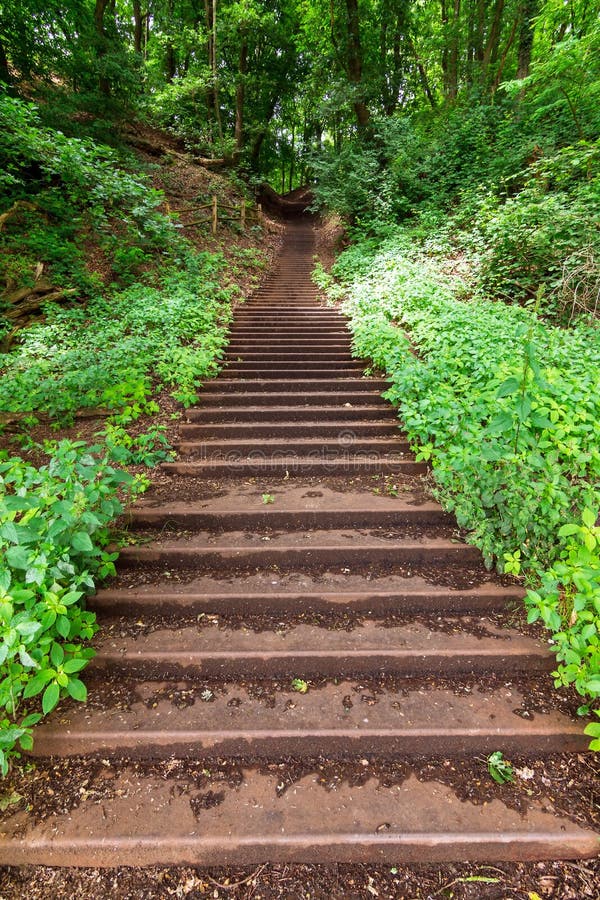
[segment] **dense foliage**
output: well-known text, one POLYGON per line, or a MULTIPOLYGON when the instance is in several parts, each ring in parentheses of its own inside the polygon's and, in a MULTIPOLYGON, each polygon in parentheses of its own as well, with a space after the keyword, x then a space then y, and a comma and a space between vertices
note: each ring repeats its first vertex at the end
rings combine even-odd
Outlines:
MULTIPOLYGON (((32 746, 31 728, 65 696, 85 701, 86 689, 79 675, 94 652, 88 643, 96 631, 95 616, 85 609, 85 599, 98 581, 114 573, 115 552, 108 552, 112 523, 129 500, 148 485, 147 477, 133 476, 115 466, 153 464, 171 455, 163 424, 128 431, 129 423, 160 411, 155 397, 164 389, 184 406, 194 402, 199 385, 216 373, 230 318, 234 287, 225 286, 223 254, 198 250, 182 237, 173 220, 158 210, 163 196, 151 187, 148 176, 132 172, 132 158, 89 139, 70 138, 42 123, 34 105, 6 96, 0 98, 0 155, 5 163, 0 178, 0 209, 7 213, 0 226, 0 268, 6 289, 0 296, 0 432, 9 422, 21 424, 11 441, 44 454, 48 462, 38 467, 4 449, 0 455, 0 772, 6 773, 11 755, 32 746), (27 432, 45 415, 55 427, 69 424, 81 408, 100 408, 106 416, 95 446, 66 441, 36 447, 27 432), (25 311, 39 311, 39 298, 49 297, 42 305, 43 318, 22 321, 16 334, 12 312, 25 302, 25 311), (94 254, 109 273, 103 278, 89 266, 94 254)), ((248 249, 239 254, 239 265, 256 264, 257 253, 248 249)))
POLYGON ((551 629, 558 662, 556 683, 573 684, 582 695, 600 697, 600 529, 595 525, 600 499, 600 333, 583 323, 567 331, 544 324, 536 307, 525 309, 486 299, 466 299, 472 286, 467 279, 445 273, 443 253, 433 258, 414 229, 395 232, 392 237, 360 241, 340 256, 332 272, 340 281, 336 288, 348 296, 345 307, 351 318, 355 352, 389 374, 392 384, 386 396, 398 406, 403 424, 419 456, 432 464, 438 496, 490 562, 510 573, 526 572, 541 586, 528 594, 529 621, 539 618, 551 629))

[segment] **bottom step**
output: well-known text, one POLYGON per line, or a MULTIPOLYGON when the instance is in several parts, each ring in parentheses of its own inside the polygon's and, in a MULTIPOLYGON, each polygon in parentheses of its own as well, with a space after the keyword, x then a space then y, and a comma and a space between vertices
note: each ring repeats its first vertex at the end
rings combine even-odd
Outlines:
POLYGON ((186 763, 172 759, 163 772, 124 768, 117 777, 109 770, 99 772, 87 783, 84 795, 74 808, 49 816, 39 823, 28 822, 26 814, 17 812, 4 821, 0 841, 0 865, 33 865, 95 867, 167 865, 238 866, 268 862, 326 863, 347 862, 399 864, 456 861, 489 862, 587 858, 598 853, 598 836, 544 810, 533 802, 525 815, 510 809, 498 798, 481 806, 462 801, 452 789, 437 781, 421 782, 413 775, 398 784, 383 788, 372 778, 359 786, 341 783, 328 790, 320 784, 316 774, 308 774, 281 793, 280 778, 247 770, 235 781, 209 781, 192 772, 187 780, 180 775, 186 763))

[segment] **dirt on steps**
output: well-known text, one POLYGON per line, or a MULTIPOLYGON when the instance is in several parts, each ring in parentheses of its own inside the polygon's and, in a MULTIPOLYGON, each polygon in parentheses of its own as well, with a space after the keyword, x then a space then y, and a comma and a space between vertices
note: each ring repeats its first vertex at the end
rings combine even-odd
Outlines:
POLYGON ((315 229, 309 220, 289 223, 279 262, 254 298, 241 308, 233 327, 228 367, 189 413, 177 462, 166 466, 152 491, 130 516, 131 546, 122 553, 119 578, 92 602, 105 626, 96 663, 89 667, 90 704, 64 704, 37 733, 35 770, 14 791, 21 795, 5 812, 0 838, 0 864, 16 867, 4 871, 1 896, 112 896, 467 897, 585 897, 597 870, 599 815, 592 787, 595 766, 571 706, 551 701, 550 657, 538 640, 501 624, 522 593, 518 585, 491 575, 428 494, 426 469, 411 458, 391 409, 380 397, 382 381, 358 374, 338 314, 321 306, 310 278, 315 229), (486 758, 493 751, 502 751, 514 765, 514 782, 497 785, 488 774, 486 758))

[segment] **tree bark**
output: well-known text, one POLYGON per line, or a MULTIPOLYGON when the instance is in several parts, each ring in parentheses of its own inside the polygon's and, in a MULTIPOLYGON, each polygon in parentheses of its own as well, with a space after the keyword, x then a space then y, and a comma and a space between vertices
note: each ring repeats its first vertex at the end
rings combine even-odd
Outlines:
POLYGON ((247 37, 243 35, 241 44, 239 58, 238 78, 236 86, 236 98, 235 131, 234 135, 235 141, 235 156, 238 160, 243 150, 244 142, 244 133, 243 129, 244 115, 245 87, 245 77, 247 73, 248 51, 247 37))
POLYGON ((12 80, 9 68, 8 61, 3 44, 0 41, 0 82, 2 82, 8 86, 12 86, 12 80))
MULTIPOLYGON (((96 0, 94 12, 94 20, 97 38, 97 57, 101 68, 103 58, 107 55, 108 49, 108 38, 105 27, 105 14, 111 0, 96 0)), ((100 72, 98 85, 101 93, 105 96, 110 96, 111 91, 111 87, 109 79, 104 73, 100 72)))
POLYGON ((454 0, 454 4, 452 26, 448 56, 447 83, 447 95, 448 99, 455 100, 458 92, 458 54, 459 38, 460 0, 454 0))
POLYGON ((520 23, 519 36, 518 55, 517 78, 522 79, 529 75, 534 34, 534 25, 533 20, 537 14, 539 9, 539 0, 523 0, 520 9, 520 23))
POLYGON ((410 51, 415 59, 423 91, 433 110, 436 108, 436 102, 430 87, 428 76, 424 66, 417 52, 411 36, 407 35, 406 37, 410 51))
POLYGON ((504 0, 495 0, 489 33, 483 56, 482 67, 482 81, 487 78, 491 62, 497 59, 502 23, 502 18, 504 10, 504 0))
POLYGON ((363 69, 363 61, 360 34, 360 27, 358 5, 358 0, 346 0, 348 31, 348 46, 347 59, 349 80, 354 86, 356 92, 353 106, 360 129, 366 129, 370 121, 370 111, 364 99, 362 75, 363 69))
POLYGON ((140 0, 133 0, 132 4, 134 21, 134 50, 136 53, 141 55, 142 51, 144 18, 141 11, 141 4, 140 0))

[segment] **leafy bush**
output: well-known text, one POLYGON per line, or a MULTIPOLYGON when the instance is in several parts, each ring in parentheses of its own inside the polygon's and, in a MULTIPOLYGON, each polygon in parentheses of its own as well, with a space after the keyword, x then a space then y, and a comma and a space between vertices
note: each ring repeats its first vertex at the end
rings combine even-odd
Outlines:
POLYGON ((115 553, 108 552, 109 524, 123 509, 123 498, 133 496, 137 490, 135 477, 109 466, 106 457, 98 456, 99 447, 88 448, 81 442, 62 441, 51 448, 50 463, 37 469, 16 457, 0 460, 0 642, 0 772, 7 774, 10 754, 32 746, 31 728, 66 695, 83 702, 87 692, 79 674, 95 653, 88 643, 96 631, 95 616, 85 610, 84 597, 94 589, 96 581, 114 573, 115 553))
POLYGON ((231 290, 222 288, 216 280, 223 263, 221 256, 206 254, 201 258, 187 257, 181 261, 185 269, 167 271, 158 287, 147 287, 137 284, 108 298, 92 298, 85 308, 48 308, 46 322, 30 326, 24 334, 19 349, 0 357, 0 406, 7 411, 35 412, 43 411, 66 420, 77 408, 103 405, 115 410, 137 404, 140 412, 145 410, 153 388, 160 384, 170 388, 175 398, 188 405, 196 400, 196 390, 205 378, 216 374, 218 357, 226 343, 226 330, 230 317, 231 290))
POLYGON ((431 460, 438 496, 481 550, 488 563, 516 574, 526 571, 541 588, 528 602, 553 632, 560 663, 556 680, 573 683, 586 696, 600 696, 596 631, 600 628, 600 600, 597 584, 598 548, 590 546, 590 510, 597 510, 600 502, 600 332, 581 325, 567 331, 546 325, 533 310, 486 300, 467 303, 456 298, 469 292, 458 277, 443 275, 441 263, 422 254, 410 231, 402 231, 377 248, 372 241, 358 244, 340 256, 333 270, 347 290, 354 349, 389 374, 392 384, 386 396, 399 407, 404 426, 420 458, 431 460), (573 546, 585 531, 583 551, 573 546))

